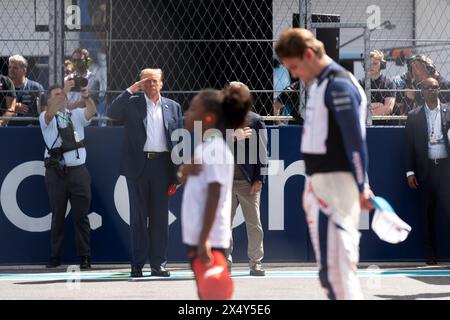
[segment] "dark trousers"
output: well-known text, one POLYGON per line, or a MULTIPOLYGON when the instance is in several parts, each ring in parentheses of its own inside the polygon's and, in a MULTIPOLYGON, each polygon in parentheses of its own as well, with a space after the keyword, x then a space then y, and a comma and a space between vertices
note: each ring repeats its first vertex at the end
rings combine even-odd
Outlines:
POLYGON ((147 158, 142 174, 136 179, 127 178, 130 207, 131 254, 131 264, 132 268, 142 269, 149 257, 150 261, 151 268, 158 268, 166 265, 167 261, 168 229, 168 214, 169 210, 168 199, 168 189, 170 181, 170 176, 172 168, 170 153, 164 153, 156 158, 149 160, 147 158))
POLYGON ((51 235, 51 257, 62 257, 64 246, 64 226, 68 200, 70 200, 71 210, 75 232, 76 248, 78 256, 91 256, 90 245, 90 226, 88 216, 90 208, 91 198, 91 178, 86 166, 68 167, 66 173, 61 175, 55 168, 46 169, 45 176, 45 182, 49 198, 50 208, 52 212, 51 235))
POLYGON ((436 247, 435 224, 436 207, 439 202, 443 211, 439 211, 446 216, 448 222, 450 222, 450 159, 440 160, 436 163, 430 159, 428 166, 429 168, 429 173, 427 178, 425 181, 419 182, 419 186, 421 201, 421 215, 425 232, 425 242, 428 258, 436 258, 436 247))

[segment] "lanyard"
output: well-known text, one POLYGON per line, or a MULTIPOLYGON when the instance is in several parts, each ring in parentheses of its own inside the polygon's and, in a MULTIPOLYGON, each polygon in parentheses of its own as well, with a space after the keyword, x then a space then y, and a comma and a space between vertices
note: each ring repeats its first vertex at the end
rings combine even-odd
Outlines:
POLYGON ((435 130, 437 127, 437 125, 436 125, 440 110, 436 108, 434 119, 433 121, 432 116, 432 115, 434 112, 430 110, 428 110, 428 114, 429 128, 431 132, 429 132, 430 138, 433 138, 435 134, 435 130))
POLYGON ((64 120, 67 127, 67 124, 71 124, 73 127, 73 123, 71 119, 71 112, 65 112, 66 115, 67 113, 67 117, 66 117, 60 113, 58 114, 57 112, 56 117, 64 120))
POLYGON ((65 121, 66 125, 67 128, 68 124, 72 125, 73 128, 73 124, 71 120, 71 113, 69 112, 67 112, 68 116, 67 118, 62 115, 57 113, 56 115, 56 119, 57 129, 58 127, 57 132, 58 132, 57 136, 52 145, 50 149, 52 149, 56 142, 60 136, 59 129, 58 118, 62 119, 65 121))

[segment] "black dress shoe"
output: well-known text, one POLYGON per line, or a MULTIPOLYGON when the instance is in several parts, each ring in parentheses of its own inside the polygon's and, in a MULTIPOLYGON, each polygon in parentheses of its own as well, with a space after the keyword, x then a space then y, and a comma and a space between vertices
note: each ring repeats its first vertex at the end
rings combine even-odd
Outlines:
POLYGON ((437 261, 436 258, 428 258, 426 262, 427 265, 437 265, 437 261))
POLYGON ((52 257, 48 263, 47 262, 46 268, 55 268, 61 265, 61 261, 59 257, 52 257))
POLYGON ((170 277, 170 272, 163 267, 158 267, 160 268, 151 268, 151 276, 168 277, 170 277))
POLYGON ((91 267, 91 263, 90 256, 82 256, 80 260, 80 269, 84 270, 92 268, 91 267))
POLYGON ((134 278, 138 278, 143 277, 142 269, 138 268, 132 268, 130 275, 130 277, 134 278))

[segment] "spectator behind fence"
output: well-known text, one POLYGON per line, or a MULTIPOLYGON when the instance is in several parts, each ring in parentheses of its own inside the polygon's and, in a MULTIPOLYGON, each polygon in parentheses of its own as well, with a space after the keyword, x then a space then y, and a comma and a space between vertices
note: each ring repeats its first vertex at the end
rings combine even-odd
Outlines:
POLYGON ((299 92, 300 84, 300 80, 292 83, 282 90, 284 91, 278 95, 275 99, 273 107, 274 107, 274 116, 279 115, 286 116, 284 115, 292 116, 295 120, 290 122, 286 121, 276 122, 279 124, 285 123, 286 124, 290 123, 293 124, 303 125, 304 121, 299 110, 300 100, 300 90, 299 92))
MULTIPOLYGON (((400 76, 395 77, 394 81, 398 89, 413 89, 420 90, 421 82, 430 77, 436 79, 438 82, 441 90, 446 90, 450 89, 450 85, 449 81, 439 74, 432 60, 424 54, 419 54, 413 56, 407 60, 407 72, 400 76)), ((421 92, 407 91, 405 92, 397 92, 397 103, 395 109, 395 114, 402 115, 406 115, 411 110, 424 104, 424 100, 422 96, 421 92)), ((450 103, 450 92, 440 92, 439 97, 440 101, 447 104, 450 103)))
MULTIPOLYGON (((87 84, 91 97, 97 106, 99 99, 99 94, 100 84, 98 80, 94 74, 89 70, 89 68, 93 62, 89 56, 89 52, 87 49, 79 48, 73 52, 71 57, 71 61, 74 67, 74 72, 71 74, 65 77, 65 81, 69 79, 73 79, 77 85, 77 82, 82 81, 82 82, 87 80, 87 84), (87 79, 85 80, 79 80, 81 79, 87 79)), ((72 91, 68 93, 68 99, 69 103, 68 108, 69 110, 75 108, 81 108, 85 107, 85 102, 82 98, 81 94, 79 91, 79 86, 77 86, 72 89, 72 91)))
POLYGON ((163 86, 163 75, 161 69, 143 69, 140 75, 141 80, 135 83, 117 97, 108 110, 108 117, 124 122, 125 132, 122 155, 121 174, 125 176, 127 181, 130 203, 131 259, 131 277, 143 277, 142 269, 150 257, 151 275, 169 277, 171 273, 165 268, 167 261, 168 231, 168 190, 171 185, 178 183, 177 174, 178 169, 171 160, 171 152, 177 143, 171 140, 172 132, 183 127, 183 119, 180 106, 177 102, 161 96, 160 92, 163 86), (141 90, 145 94, 137 95, 141 90))
POLYGON ((294 117, 295 122, 283 121, 274 121, 275 124, 283 124, 294 123, 302 125, 303 124, 303 120, 298 109, 300 100, 299 97, 299 81, 293 82, 288 71, 279 61, 275 53, 273 57, 274 77, 273 81, 274 83, 274 89, 273 114, 275 116, 290 116, 294 117))
POLYGON ((70 75, 74 72, 74 66, 71 60, 65 60, 64 63, 64 76, 66 77, 70 75))
POLYGON ((86 108, 67 109, 67 94, 73 86, 73 81, 66 81, 64 88, 56 85, 49 88, 48 93, 48 104, 46 110, 40 114, 39 121, 46 148, 45 153, 45 182, 48 194, 50 208, 52 213, 51 234, 51 258, 46 268, 53 268, 60 265, 64 246, 64 224, 68 200, 70 200, 72 216, 75 229, 75 235, 77 254, 80 258, 80 269, 87 269, 91 268, 90 259, 91 254, 90 243, 90 226, 88 217, 91 201, 91 177, 85 164, 86 160, 86 150, 84 146, 84 127, 89 125, 91 118, 96 114, 96 105, 90 97, 87 86, 81 89, 81 94, 85 102, 86 108))
MULTIPOLYGON (((265 276, 265 271, 261 262, 264 256, 263 241, 264 235, 260 217, 260 202, 261 192, 265 179, 264 171, 267 164, 267 136, 266 127, 260 116, 253 112, 249 111, 245 117, 244 128, 237 129, 235 135, 234 156, 235 161, 232 193, 231 224, 236 214, 239 203, 242 209, 246 226, 248 242, 248 248, 247 252, 249 260, 250 275, 255 276, 265 276), (243 163, 238 162, 243 153, 245 155, 243 163), (250 136, 255 133, 254 139, 250 136)), ((252 97, 249 88, 243 83, 233 81, 226 85, 224 92, 231 89, 242 90, 246 93, 245 96, 252 97)), ((233 242, 231 238, 230 248, 227 253, 227 259, 229 267, 231 270, 232 258, 233 242)), ((251 105, 253 101, 248 101, 247 103, 251 105)))
MULTIPOLYGON (((15 112, 16 96, 13 82, 9 78, 5 76, 0 74, 0 116, 10 117, 15 116, 15 112)), ((0 120, 0 126, 6 126, 9 122, 6 120, 0 120)))
POLYGON ((98 96, 99 100, 97 108, 97 114, 99 118, 99 126, 106 126, 106 119, 103 117, 106 116, 107 102, 106 96, 108 81, 107 54, 103 52, 97 52, 97 63, 92 65, 90 69, 98 81, 99 83, 99 89, 100 91, 98 96))
MULTIPOLYGON (((73 74, 74 70, 74 66, 71 60, 65 60, 64 63, 64 78, 66 79, 69 75, 73 74)), ((47 96, 45 95, 43 95, 41 101, 41 110, 44 110, 47 104, 47 96)))
POLYGON ((423 79, 421 92, 424 98, 424 104, 419 106, 408 114, 406 125, 406 169, 407 181, 410 188, 419 190, 420 198, 420 213, 425 231, 425 240, 427 259, 427 264, 432 265, 436 264, 435 222, 436 206, 440 203, 444 215, 450 220, 450 162, 449 157, 450 147, 447 133, 450 127, 450 107, 439 100, 439 82, 433 78, 423 79))
POLYGON ((99 94, 100 98, 102 98, 106 95, 107 87, 107 57, 106 53, 99 52, 97 55, 97 61, 98 63, 92 65, 90 70, 94 75, 99 82, 99 90, 100 90, 99 94))
MULTIPOLYGON (((22 55, 14 55, 9 58, 8 73, 10 78, 14 85, 16 93, 16 103, 15 112, 17 117, 38 117, 40 111, 40 107, 44 94, 44 89, 41 84, 26 77, 28 68, 28 62, 22 55)), ((21 126, 30 125, 32 121, 10 121, 9 125, 21 126)))
MULTIPOLYGON (((396 101, 393 112, 393 115, 407 115, 408 111, 412 110, 415 105, 414 99, 415 95, 415 91, 396 91, 396 101)), ((397 75, 393 80, 397 90, 401 90, 414 87, 412 81, 413 81, 412 76, 409 70, 401 75, 397 75)))
MULTIPOLYGON (((373 90, 392 90, 396 88, 394 82, 381 73, 386 69, 386 61, 383 53, 377 50, 370 51, 370 66, 371 88, 373 90)), ((395 91, 371 91, 371 98, 370 109, 373 116, 382 116, 391 115, 393 111, 395 103, 395 91)), ((365 82, 363 78, 360 82, 362 87, 365 87, 365 82)))

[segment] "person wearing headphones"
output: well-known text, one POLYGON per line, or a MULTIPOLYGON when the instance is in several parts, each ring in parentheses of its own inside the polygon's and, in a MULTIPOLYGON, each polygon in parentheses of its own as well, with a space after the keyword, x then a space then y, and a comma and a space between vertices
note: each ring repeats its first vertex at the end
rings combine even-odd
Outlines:
MULTIPOLYGON (((372 115, 376 116, 391 115, 393 111, 395 103, 395 92, 390 90, 395 89, 395 85, 393 81, 389 79, 381 73, 386 67, 386 61, 382 52, 377 50, 370 51, 370 59, 371 63, 370 65, 371 87, 372 90, 377 90, 371 92, 371 99, 370 108, 372 115), (380 90, 387 90, 385 91, 378 91, 380 90)), ((360 82, 361 86, 364 87, 364 78, 360 82)))
MULTIPOLYGON (((425 79, 430 77, 435 79, 439 82, 440 90, 439 98, 441 102, 446 103, 450 102, 450 92, 442 92, 442 90, 446 90, 449 86, 449 82, 437 71, 436 67, 433 62, 430 58, 423 54, 419 54, 412 57, 411 59, 407 61, 408 69, 411 73, 414 83, 417 89, 422 89, 423 84, 425 79)), ((416 92, 415 100, 417 106, 423 105, 425 101, 423 96, 421 92, 416 92)))
MULTIPOLYGON (((442 103, 448 104, 450 101, 450 92, 446 91, 446 90, 450 89, 450 82, 442 76, 438 71, 432 60, 426 54, 417 54, 407 59, 406 63, 408 71, 402 76, 397 76, 394 80, 397 88, 402 89, 411 89, 420 90, 424 80, 431 77, 438 81, 440 89, 439 98, 442 103)), ((424 99, 420 91, 408 91, 398 93, 397 101, 398 101, 396 108, 400 111, 395 114, 406 114, 411 110, 424 104, 424 99)))

